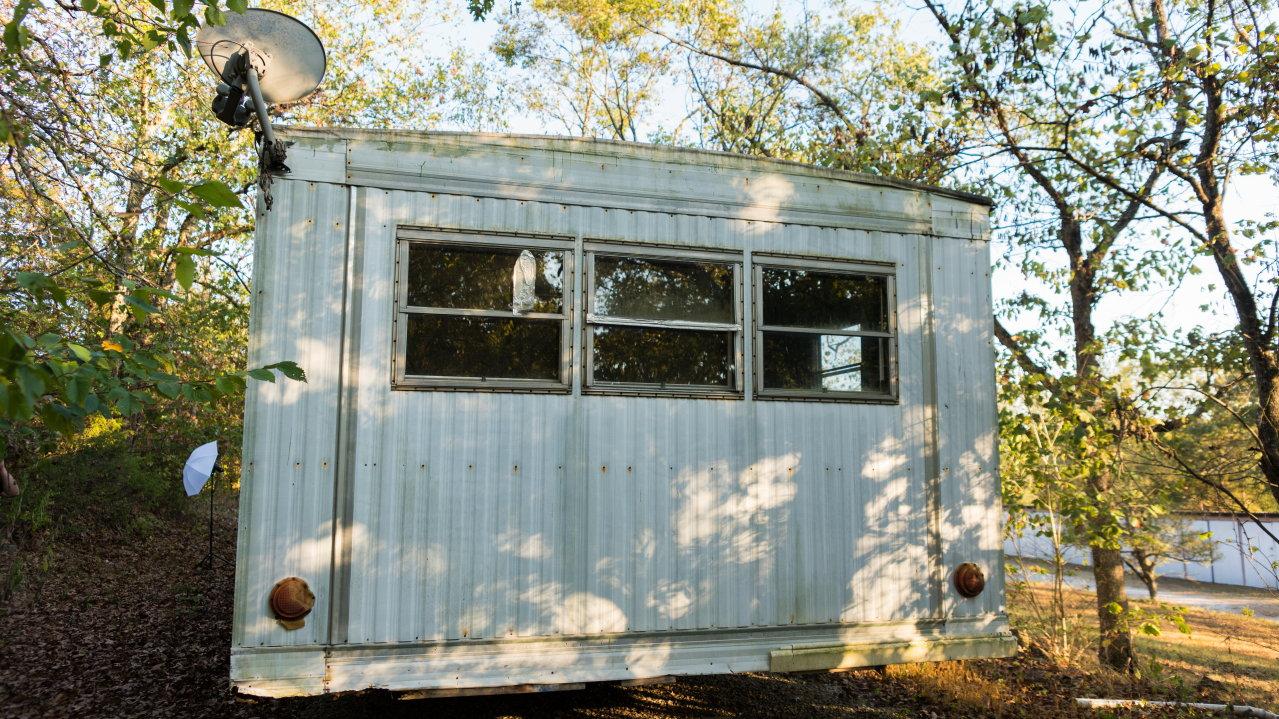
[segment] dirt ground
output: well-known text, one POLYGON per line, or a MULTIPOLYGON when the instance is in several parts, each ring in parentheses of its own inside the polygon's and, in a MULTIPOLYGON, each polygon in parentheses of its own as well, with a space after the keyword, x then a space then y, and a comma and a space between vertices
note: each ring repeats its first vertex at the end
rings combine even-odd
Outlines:
MULTIPOLYGON (((1136 716, 1076 710, 1072 701, 1079 696, 1130 697, 1255 703, 1279 710, 1279 625, 1246 616, 1191 610, 1192 636, 1170 633, 1140 640, 1146 668, 1138 679, 1100 670, 1086 660, 1072 668, 1060 668, 1032 651, 1008 660, 891 667, 884 675, 870 670, 837 674, 779 675, 756 674, 682 679, 672 684, 635 687, 596 686, 580 691, 493 697, 402 701, 387 693, 254 702, 234 695, 227 686, 234 548, 233 510, 227 507, 219 518, 216 570, 210 573, 194 568, 203 553, 205 531, 198 520, 158 529, 147 539, 124 541, 108 535, 55 549, 45 570, 29 581, 9 605, 0 609, 0 717, 355 717, 885 717, 979 717, 1136 716)), ((1086 624, 1090 607, 1088 594, 1072 593, 1072 608, 1086 624)), ((1143 716, 1190 716, 1167 711, 1143 716)))

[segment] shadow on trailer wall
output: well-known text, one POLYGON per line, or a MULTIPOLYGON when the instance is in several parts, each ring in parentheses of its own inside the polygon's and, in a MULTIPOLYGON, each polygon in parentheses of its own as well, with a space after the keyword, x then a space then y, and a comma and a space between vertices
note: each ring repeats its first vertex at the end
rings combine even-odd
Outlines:
POLYGON ((856 174, 716 153, 597 141, 486 135, 286 129, 293 174, 276 181, 273 209, 259 212, 250 356, 289 356, 308 371, 309 383, 255 384, 248 396, 231 679, 242 692, 273 696, 384 688, 400 691, 470 691, 746 671, 795 671, 1010 654, 1014 649, 1004 610, 986 200, 856 174), (302 580, 315 602, 304 618, 282 621, 269 600, 274 586, 291 576, 302 580), (956 591, 953 574, 967 563, 965 583, 971 598, 956 591))

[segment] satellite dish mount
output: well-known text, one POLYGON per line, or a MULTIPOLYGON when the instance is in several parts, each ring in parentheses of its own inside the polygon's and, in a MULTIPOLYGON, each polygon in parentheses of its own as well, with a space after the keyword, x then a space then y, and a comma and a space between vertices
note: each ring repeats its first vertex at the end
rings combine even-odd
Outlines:
POLYGON ((313 93, 322 81, 326 68, 326 56, 321 41, 308 26, 293 17, 270 10, 250 9, 242 13, 227 13, 224 26, 204 25, 196 38, 200 54, 211 70, 218 75, 219 83, 211 108, 218 118, 234 128, 248 127, 255 115, 258 123, 261 182, 264 190, 269 190, 270 175, 289 173, 286 163, 286 144, 276 139, 271 123, 269 110, 271 105, 297 102, 313 93))
POLYGON ((261 90, 261 78, 266 69, 266 63, 262 55, 251 48, 247 48, 231 55, 224 64, 220 74, 221 79, 212 106, 215 115, 225 123, 238 129, 248 125, 251 113, 255 113, 259 124, 262 142, 260 147, 262 169, 267 172, 286 175, 290 170, 284 163, 286 155, 286 145, 275 138, 268 110, 268 105, 261 90))

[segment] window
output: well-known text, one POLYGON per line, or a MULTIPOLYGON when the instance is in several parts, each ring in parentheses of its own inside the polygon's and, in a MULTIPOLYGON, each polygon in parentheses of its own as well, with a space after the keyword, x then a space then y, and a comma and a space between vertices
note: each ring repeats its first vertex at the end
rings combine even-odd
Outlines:
POLYGON ((758 329, 755 340, 757 394, 762 397, 885 399, 895 398, 895 330, 893 277, 886 268, 877 266, 758 257, 755 266, 756 325, 758 329))
POLYGON ((621 249, 591 244, 587 249, 587 310, 585 335, 586 391, 732 395, 740 394, 739 359, 741 336, 740 303, 740 262, 733 257, 715 253, 634 248, 621 249))
POLYGON ((571 276, 572 243, 567 241, 514 238, 418 230, 401 230, 398 243, 395 332, 395 383, 404 387, 568 390, 569 340, 566 282, 571 276))

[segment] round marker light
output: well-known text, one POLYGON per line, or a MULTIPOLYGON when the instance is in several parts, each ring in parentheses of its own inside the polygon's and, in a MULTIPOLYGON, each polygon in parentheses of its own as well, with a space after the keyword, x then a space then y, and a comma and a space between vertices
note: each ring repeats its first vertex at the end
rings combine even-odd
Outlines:
POLYGON ((296 622, 310 613, 314 605, 315 598, 305 581, 297 577, 288 577, 276 583, 269 594, 269 605, 275 617, 283 622, 296 622))
POLYGON ((960 595, 966 598, 972 598, 978 596, 984 589, 986 580, 981 569, 977 564, 968 562, 959 565, 955 571, 954 582, 956 589, 960 595))

